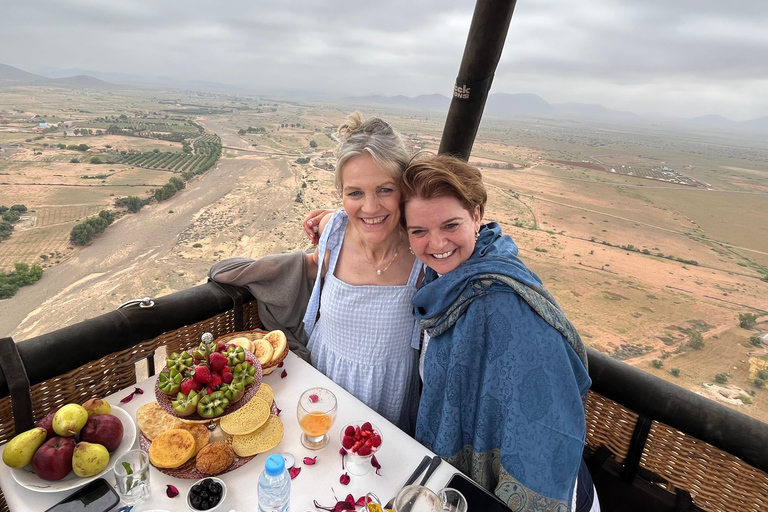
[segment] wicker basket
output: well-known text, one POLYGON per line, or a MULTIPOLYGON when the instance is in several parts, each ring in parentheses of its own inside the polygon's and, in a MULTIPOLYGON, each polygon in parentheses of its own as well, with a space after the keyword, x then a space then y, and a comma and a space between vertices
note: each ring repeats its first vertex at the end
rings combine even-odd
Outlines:
MULTIPOLYGON (((263 338, 270 331, 260 330, 252 330, 250 331, 236 332, 227 334, 216 339, 215 341, 227 343, 234 339, 241 337, 244 337, 252 341, 263 338)), ((287 343, 284 350, 277 359, 273 359, 268 365, 262 365, 262 374, 267 375, 273 372, 284 359, 286 358, 289 351, 287 343)))

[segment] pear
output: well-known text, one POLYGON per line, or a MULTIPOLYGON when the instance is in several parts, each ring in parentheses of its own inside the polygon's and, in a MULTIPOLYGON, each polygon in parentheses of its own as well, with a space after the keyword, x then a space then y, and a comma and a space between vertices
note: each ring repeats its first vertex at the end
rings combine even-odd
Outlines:
POLYGON ((54 416, 52 425, 55 432, 59 435, 65 437, 70 437, 76 435, 84 426, 88 418, 88 413, 85 408, 77 404, 67 404, 57 411, 54 416))
POLYGON ((88 414, 88 418, 96 414, 111 414, 111 407, 109 403, 99 398, 91 398, 82 405, 86 410, 88 414))
POLYGON ((31 463, 33 457, 38 449, 45 441, 47 434, 47 430, 41 427, 37 427, 17 435, 9 441, 3 453, 3 460, 6 465, 13 468, 22 468, 31 463))
POLYGON ((84 442, 79 442, 76 446, 72 458, 72 467, 75 474, 80 477, 89 477, 99 474, 107 465, 109 461, 109 453, 106 447, 100 444, 84 442))

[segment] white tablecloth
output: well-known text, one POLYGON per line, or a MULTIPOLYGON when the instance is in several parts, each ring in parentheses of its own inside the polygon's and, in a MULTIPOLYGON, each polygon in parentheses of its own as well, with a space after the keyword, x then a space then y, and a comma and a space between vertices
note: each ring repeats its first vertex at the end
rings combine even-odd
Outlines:
MULTIPOLYGON (((343 500, 350 492, 356 499, 368 492, 375 492, 384 503, 393 497, 424 456, 432 453, 304 361, 290 353, 285 361, 284 367, 265 377, 264 381, 274 389, 276 405, 283 410, 280 415, 285 431, 282 442, 272 451, 259 455, 239 469, 219 476, 227 483, 228 493, 223 511, 234 509, 240 512, 256 511, 258 477, 263 470, 266 457, 273 453, 291 452, 302 472, 291 482, 291 512, 316 511, 313 500, 324 506, 335 505, 334 491, 337 499, 343 500), (349 485, 342 485, 338 479, 344 473, 341 464, 339 432, 344 425, 354 421, 369 421, 379 426, 383 436, 383 445, 376 455, 382 467, 380 477, 373 470, 361 477, 352 476, 349 485), (302 446, 299 439, 301 434, 296 415, 297 400, 305 389, 316 386, 328 388, 336 395, 338 403, 338 416, 330 433, 331 443, 320 451, 311 451, 302 446), (305 467, 302 462, 305 456, 313 457, 317 455, 317 464, 305 467), (281 370, 287 371, 287 377, 281 378, 281 370)), ((161 509, 174 512, 186 510, 186 494, 194 481, 174 478, 161 473, 153 467, 151 471, 151 496, 149 500, 134 508, 133 512, 161 509), (180 491, 179 497, 168 498, 165 491, 167 484, 175 485, 180 491)), ((11 512, 43 511, 73 492, 41 493, 29 490, 17 484, 5 464, 0 464, 0 483, 11 512)), ((154 399, 155 376, 136 385, 144 390, 144 394, 135 396, 131 402, 124 404, 119 402, 134 389, 127 389, 106 398, 115 407, 121 407, 135 419, 136 409, 154 399)), ((440 490, 455 472, 455 468, 443 462, 426 485, 434 490, 440 490)), ((104 477, 114 485, 114 475, 110 472, 104 477)))

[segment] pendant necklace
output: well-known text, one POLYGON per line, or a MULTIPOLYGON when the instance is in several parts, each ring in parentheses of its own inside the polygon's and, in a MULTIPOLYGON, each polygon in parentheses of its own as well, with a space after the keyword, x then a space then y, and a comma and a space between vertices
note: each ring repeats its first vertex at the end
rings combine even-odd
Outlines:
MULTIPOLYGON (((382 269, 377 269, 375 265, 369 260, 367 253, 363 247, 364 254, 368 262, 371 266, 376 272, 379 276, 388 270, 388 269, 398 256, 400 247, 402 244, 402 234, 398 244, 395 253, 393 257, 387 265, 382 269)), ((360 243, 361 241, 361 247, 363 244, 363 239, 359 234, 360 243)))

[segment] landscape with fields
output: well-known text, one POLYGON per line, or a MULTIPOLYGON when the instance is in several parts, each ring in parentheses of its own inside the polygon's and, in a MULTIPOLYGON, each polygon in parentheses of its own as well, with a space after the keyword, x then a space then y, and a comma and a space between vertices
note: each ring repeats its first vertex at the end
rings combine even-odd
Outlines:
MULTIPOLYGON (((109 311, 128 299, 161 296, 203 283, 210 265, 228 256, 258 257, 273 253, 311 249, 299 223, 312 208, 341 206, 333 187, 335 127, 353 110, 386 118, 403 134, 412 151, 437 151, 446 111, 356 100, 318 101, 172 90, 29 86, 0 86, 0 206, 24 205, 8 237, 0 241, 0 270, 11 274, 19 263, 43 269, 41 280, 19 288, 12 297, 0 300, 0 334, 21 341, 109 311), (101 233, 72 229, 105 211, 101 233)), ((760 134, 621 119, 575 119, 553 116, 497 116, 489 102, 470 160, 482 169, 490 196, 485 219, 498 222, 519 247, 523 260, 539 275, 578 328, 587 345, 676 384, 722 402, 762 421, 768 421, 768 336, 768 269, 768 144, 760 134)))

